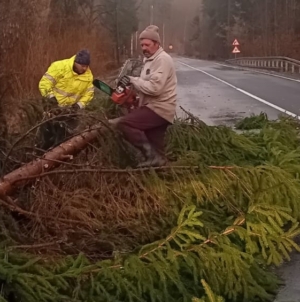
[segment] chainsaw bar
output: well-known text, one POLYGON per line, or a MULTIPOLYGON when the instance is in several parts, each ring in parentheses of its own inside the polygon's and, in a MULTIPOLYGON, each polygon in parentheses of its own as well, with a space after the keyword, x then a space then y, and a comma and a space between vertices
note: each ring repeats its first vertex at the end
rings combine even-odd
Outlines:
POLYGON ((112 96, 112 95, 114 91, 114 89, 104 82, 98 79, 94 79, 93 81, 93 85, 101 91, 105 93, 110 96, 112 96))

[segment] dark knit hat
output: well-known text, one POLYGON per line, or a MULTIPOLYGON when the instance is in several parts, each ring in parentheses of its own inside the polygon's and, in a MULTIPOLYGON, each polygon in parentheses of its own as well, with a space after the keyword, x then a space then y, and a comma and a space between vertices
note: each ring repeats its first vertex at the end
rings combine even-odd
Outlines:
POLYGON ((77 53, 75 58, 75 62, 82 65, 90 65, 90 52, 88 50, 84 49, 82 50, 81 50, 77 53))
POLYGON ((159 43, 161 43, 160 37, 159 34, 159 29, 158 27, 154 25, 150 25, 140 34, 139 38, 142 39, 149 39, 155 41, 159 43))

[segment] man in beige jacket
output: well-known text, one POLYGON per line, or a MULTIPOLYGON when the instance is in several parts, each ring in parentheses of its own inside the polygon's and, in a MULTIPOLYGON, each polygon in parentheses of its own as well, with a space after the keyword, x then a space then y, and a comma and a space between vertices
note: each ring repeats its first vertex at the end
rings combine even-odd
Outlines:
POLYGON ((146 158, 145 162, 139 164, 139 167, 158 166, 166 165, 166 159, 164 153, 164 139, 167 128, 173 123, 176 110, 176 97, 177 79, 174 64, 172 58, 164 51, 160 45, 160 39, 158 26, 150 25, 139 35, 140 43, 144 56, 144 65, 140 77, 131 77, 125 76, 119 81, 124 85, 132 84, 138 92, 140 99, 139 108, 120 119, 117 125, 118 129, 123 133, 126 139, 136 147, 142 151, 146 158))

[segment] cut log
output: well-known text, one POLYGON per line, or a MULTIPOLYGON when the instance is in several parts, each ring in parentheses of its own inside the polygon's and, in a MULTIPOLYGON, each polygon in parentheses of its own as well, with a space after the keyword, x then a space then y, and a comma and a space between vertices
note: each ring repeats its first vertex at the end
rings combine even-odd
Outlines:
POLYGON ((82 150, 87 147, 89 143, 96 139, 97 136, 103 127, 101 124, 97 124, 90 129, 72 138, 56 147, 44 154, 42 158, 39 158, 33 161, 28 163, 21 167, 11 172, 3 177, 0 182, 0 197, 4 197, 9 195, 13 193, 14 189, 28 184, 34 180, 34 176, 38 177, 42 173, 47 172, 61 165, 61 162, 65 162, 70 159, 77 154, 82 150), (29 177, 31 179, 25 179, 29 177))

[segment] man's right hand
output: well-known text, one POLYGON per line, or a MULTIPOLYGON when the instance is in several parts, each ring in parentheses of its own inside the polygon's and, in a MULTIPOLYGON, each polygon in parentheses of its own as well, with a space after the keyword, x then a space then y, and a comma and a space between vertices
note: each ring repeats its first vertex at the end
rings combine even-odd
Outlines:
POLYGON ((45 114, 49 117, 50 117, 54 114, 53 111, 55 109, 59 108, 57 100, 54 96, 48 97, 50 96, 46 96, 41 100, 43 100, 43 104, 44 114, 45 114))
POLYGON ((123 85, 125 87, 129 85, 130 83, 130 78, 127 76, 123 76, 120 80, 118 84, 119 86, 120 84, 123 85))
POLYGON ((49 98, 48 99, 49 105, 52 106, 57 106, 58 104, 58 103, 57 99, 53 96, 49 98))

